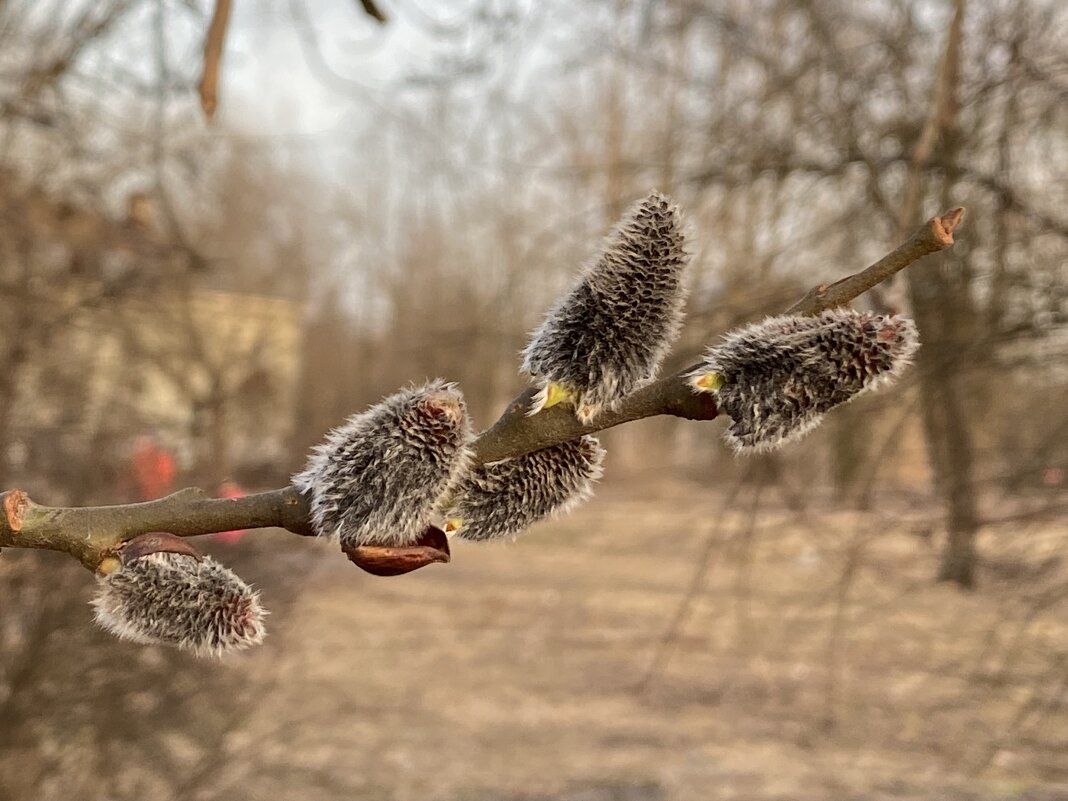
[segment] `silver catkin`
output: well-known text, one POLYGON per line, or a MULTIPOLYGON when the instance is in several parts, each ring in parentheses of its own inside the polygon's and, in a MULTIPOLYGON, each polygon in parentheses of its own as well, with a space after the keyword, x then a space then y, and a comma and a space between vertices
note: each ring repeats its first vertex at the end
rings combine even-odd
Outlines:
POLYGON ((578 418, 587 424, 603 410, 615 408, 624 397, 654 378, 681 327, 686 293, 684 270, 688 261, 679 211, 667 197, 655 192, 634 206, 608 237, 597 259, 586 269, 575 287, 551 309, 524 351, 522 368, 542 388, 531 412, 537 412, 544 403, 549 382, 564 386, 573 396, 578 418))
POLYGON ((769 451, 799 438, 819 424, 827 411, 865 391, 874 390, 893 382, 911 362, 920 341, 913 321, 904 318, 834 308, 812 317, 782 315, 728 333, 722 342, 708 350, 701 365, 689 375, 691 382, 698 391, 697 381, 707 374, 717 374, 723 383, 714 390, 718 408, 733 419, 725 434, 727 443, 736 450, 769 451))
POLYGON ((266 613, 260 603, 258 593, 231 571, 209 557, 197 557, 179 553, 150 553, 122 565, 113 572, 99 579, 96 596, 92 602, 96 621, 106 630, 123 639, 138 643, 174 646, 201 656, 218 656, 259 644, 265 636, 264 618, 266 613))
POLYGON ((481 466, 473 470, 458 484, 445 517, 462 521, 456 537, 477 541, 514 537, 538 520, 566 513, 592 495, 594 482, 601 477, 605 452, 595 437, 584 436, 578 439, 514 458, 481 466))
POLYGON ((350 417, 343 425, 330 432, 310 457, 305 470, 293 477, 293 484, 309 496, 313 528, 320 536, 337 537, 345 548, 363 545, 411 545, 422 535, 433 513, 435 501, 466 470, 471 458, 472 432, 461 392, 456 386, 437 379, 423 386, 399 391, 364 412, 350 417))

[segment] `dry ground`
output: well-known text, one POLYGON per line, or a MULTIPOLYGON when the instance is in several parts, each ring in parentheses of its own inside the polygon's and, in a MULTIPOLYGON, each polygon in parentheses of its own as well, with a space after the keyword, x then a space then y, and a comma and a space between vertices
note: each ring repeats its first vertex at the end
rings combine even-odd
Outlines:
POLYGON ((1068 781, 1068 631, 1062 599, 1068 583, 1058 557, 1068 539, 1066 527, 1002 528, 985 534, 983 548, 989 556, 980 591, 970 594, 932 583, 936 542, 924 537, 915 511, 900 501, 901 516, 843 513, 798 516, 781 508, 777 492, 742 489, 726 507, 724 494, 681 481, 641 487, 611 486, 581 512, 508 545, 454 547, 454 562, 402 578, 382 579, 362 574, 327 548, 309 560, 295 556, 308 550, 277 535, 308 587, 300 597, 273 607, 274 632, 267 646, 226 666, 264 683, 255 710, 237 722, 229 742, 232 763, 198 798, 276 799, 339 798, 384 801, 692 801, 704 799, 1060 798, 1058 783, 1068 781), (696 603, 665 651, 663 638, 704 555, 709 569, 696 603))

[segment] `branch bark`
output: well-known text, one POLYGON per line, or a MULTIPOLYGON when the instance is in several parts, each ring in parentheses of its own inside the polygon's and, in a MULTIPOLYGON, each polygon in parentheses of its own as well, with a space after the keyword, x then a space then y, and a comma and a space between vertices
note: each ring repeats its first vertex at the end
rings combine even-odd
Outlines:
POLYGON ((13 490, 0 494, 4 515, 0 522, 0 547, 40 548, 68 552, 93 570, 109 551, 135 536, 152 531, 166 531, 179 536, 188 537, 237 529, 279 527, 300 535, 311 535, 306 501, 294 487, 287 488, 231 499, 214 499, 198 488, 185 489, 157 500, 141 503, 92 507, 49 507, 36 504, 22 490, 13 490))
POLYGON ((964 208, 956 208, 933 218, 920 228, 904 243, 889 254, 862 271, 842 279, 832 284, 815 287, 789 309, 789 314, 814 315, 826 309, 843 305, 888 279, 922 257, 942 250, 953 244, 953 233, 962 222, 965 212, 964 208))
MULTIPOLYGON (((24 491, 14 490, 1 494, 3 513, 0 522, 0 547, 40 548, 68 552, 92 570, 113 550, 136 535, 158 530, 189 537, 237 529, 278 527, 303 536, 312 535, 307 501, 295 488, 290 487, 234 499, 212 499, 199 489, 187 489, 155 501, 134 504, 75 508, 48 507, 32 502, 24 491)), ((475 444, 476 459, 481 464, 514 457, 643 418, 667 415, 693 420, 712 420, 718 412, 710 395, 693 393, 684 379, 692 367, 660 379, 631 394, 616 411, 605 412, 591 425, 583 426, 571 411, 558 405, 529 418, 526 414, 534 391, 528 388, 513 400, 495 424, 481 434, 475 444)), ((953 233, 963 219, 965 209, 957 208, 930 219, 895 250, 861 272, 835 282, 814 287, 788 311, 795 314, 812 315, 845 304, 924 257, 953 245, 953 233)))

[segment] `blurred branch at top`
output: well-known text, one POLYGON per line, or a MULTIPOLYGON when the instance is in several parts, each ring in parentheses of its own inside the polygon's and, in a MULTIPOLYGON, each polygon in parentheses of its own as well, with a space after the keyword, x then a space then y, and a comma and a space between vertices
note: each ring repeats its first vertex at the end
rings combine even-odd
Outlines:
MULTIPOLYGON (((201 77, 198 86, 199 99, 204 115, 209 122, 213 119, 219 103, 220 71, 232 9, 232 0, 216 0, 211 20, 204 41, 201 77)), ((374 0, 359 0, 359 5, 366 14, 380 24, 385 24, 388 19, 374 0)))
POLYGON ((232 4, 231 0, 216 0, 214 10, 204 43, 202 76, 198 87, 201 106, 205 116, 209 121, 213 119, 218 103, 219 81, 219 72, 230 20, 232 4))

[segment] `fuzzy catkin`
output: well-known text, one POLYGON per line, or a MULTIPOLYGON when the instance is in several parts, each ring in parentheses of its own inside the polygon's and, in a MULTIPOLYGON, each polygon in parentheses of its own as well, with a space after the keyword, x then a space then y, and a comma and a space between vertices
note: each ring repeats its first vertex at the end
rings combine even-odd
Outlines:
POLYGON ((708 350, 700 366, 689 377, 696 390, 707 392, 695 384, 701 377, 715 372, 723 381, 715 391, 717 407, 733 419, 724 436, 734 450, 772 450, 799 438, 819 424, 827 411, 865 391, 876 390, 894 381, 909 364, 920 343, 914 323, 906 318, 834 308, 812 317, 786 315, 773 317, 726 334, 724 341, 708 350))
POLYGON ((535 522, 548 517, 565 514, 592 495, 594 482, 601 477, 605 452, 595 437, 584 436, 578 439, 514 458, 481 466, 473 470, 458 484, 446 517, 462 521, 456 536, 466 540, 482 541, 516 536, 535 522))
POLYGON ((532 412, 538 411, 545 402, 548 383, 557 383, 572 394, 579 420, 589 424, 602 410, 615 408, 628 394, 653 379, 681 328, 686 292, 683 272, 688 261, 679 211, 667 197, 655 192, 632 208, 607 238, 597 259, 584 271, 576 286, 551 309, 524 351, 522 367, 542 388, 532 412))
POLYGON ((227 568, 210 558, 163 552, 147 554, 124 564, 113 572, 99 579, 96 596, 92 602, 98 624, 119 638, 138 643, 174 646, 201 656, 218 656, 259 644, 265 636, 264 618, 266 614, 260 603, 258 593, 227 568))
POLYGON ((405 389, 390 396, 364 412, 355 415, 327 435, 325 441, 314 450, 304 471, 293 477, 293 484, 309 496, 313 529, 318 535, 338 538, 343 546, 378 545, 404 546, 414 543, 424 531, 433 513, 435 502, 466 469, 471 461, 472 432, 461 392, 456 386, 437 379, 421 387, 405 389))

